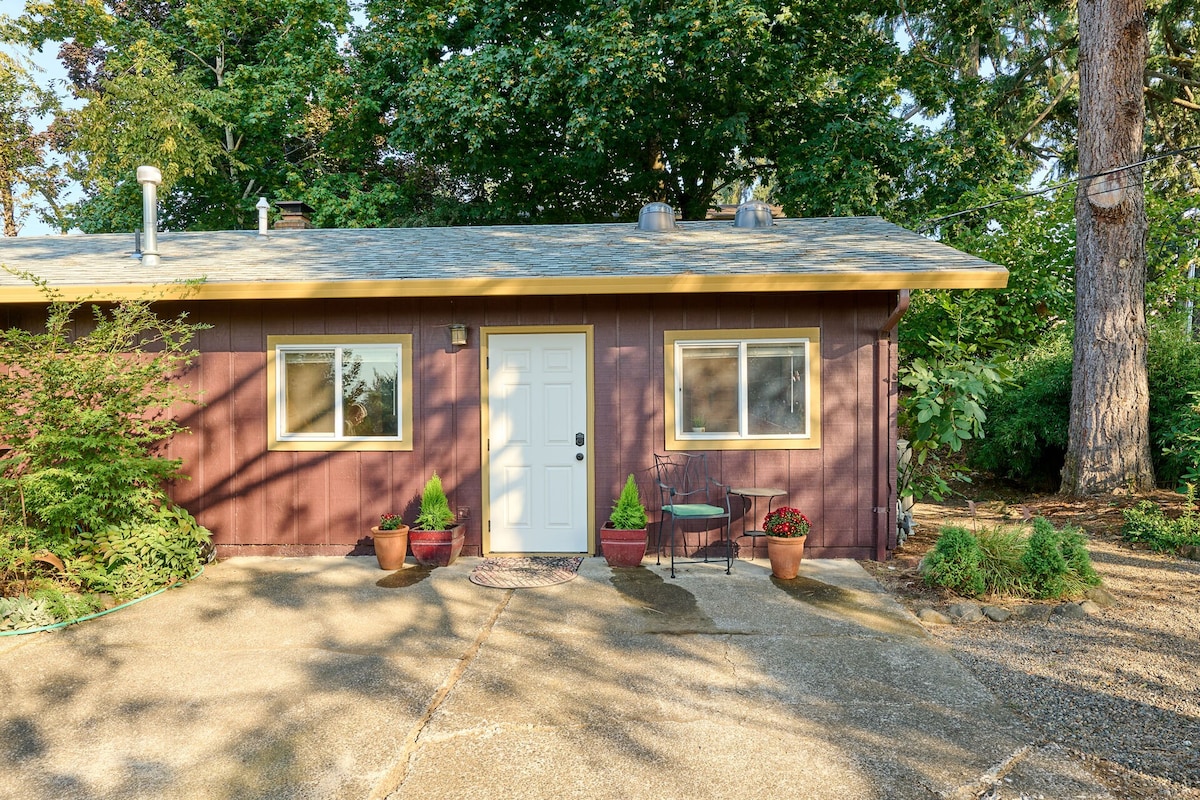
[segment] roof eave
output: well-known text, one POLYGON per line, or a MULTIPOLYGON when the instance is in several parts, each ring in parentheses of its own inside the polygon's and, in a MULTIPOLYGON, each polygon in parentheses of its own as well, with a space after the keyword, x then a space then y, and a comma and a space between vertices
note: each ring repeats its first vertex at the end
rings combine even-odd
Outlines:
MULTIPOLYGON (((617 275, 605 276, 427 279, 391 279, 323 281, 209 282, 182 284, 133 284, 54 286, 54 293, 66 301, 90 300, 101 301, 150 298, 168 300, 180 299, 209 300, 332 299, 372 297, 448 297, 670 294, 896 290, 901 289, 998 289, 1007 287, 1008 271, 1002 267, 959 269, 759 274, 640 276, 617 275)), ((0 286, 0 303, 45 303, 46 293, 34 286, 0 286)))

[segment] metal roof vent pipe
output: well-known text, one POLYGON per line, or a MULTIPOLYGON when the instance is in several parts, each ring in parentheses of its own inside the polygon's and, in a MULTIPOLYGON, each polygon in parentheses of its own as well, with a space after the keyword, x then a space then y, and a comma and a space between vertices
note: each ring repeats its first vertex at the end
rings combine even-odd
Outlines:
POLYGON ((256 205, 258 213, 258 235, 263 236, 268 235, 269 227, 269 211, 270 205, 265 197, 260 197, 256 205))
POLYGON ((655 231, 669 230, 675 228, 675 211, 670 205, 660 202, 652 202, 642 207, 639 214, 638 230, 655 231))
POLYGON ((761 201, 749 201, 738 206, 735 213, 734 226, 738 228, 752 229, 759 228, 767 228, 773 226, 773 219, 769 205, 761 201))
POLYGON ((161 171, 157 168, 152 166, 139 166, 136 171, 137 182, 142 186, 143 202, 144 239, 141 246, 142 258, 142 264, 149 267, 154 267, 160 265, 160 260, 157 244, 157 229, 158 225, 157 208, 157 187, 162 181, 161 171))

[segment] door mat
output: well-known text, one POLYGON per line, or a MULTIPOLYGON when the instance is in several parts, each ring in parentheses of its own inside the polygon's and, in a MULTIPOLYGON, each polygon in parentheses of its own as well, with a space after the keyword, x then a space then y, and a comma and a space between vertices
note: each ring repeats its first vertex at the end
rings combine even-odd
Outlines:
POLYGON ((554 585, 566 582, 576 577, 582 557, 519 557, 515 558, 488 558, 474 569, 470 575, 469 580, 478 585, 493 588, 530 588, 554 585))

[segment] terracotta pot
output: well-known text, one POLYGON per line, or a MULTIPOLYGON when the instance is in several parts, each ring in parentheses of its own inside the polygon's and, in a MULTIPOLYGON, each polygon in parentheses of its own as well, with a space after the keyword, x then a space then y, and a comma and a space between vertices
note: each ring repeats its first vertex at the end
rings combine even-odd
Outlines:
POLYGON ((380 568, 389 571, 402 568, 407 554, 409 535, 409 527, 402 524, 400 528, 392 530, 381 530, 377 527, 372 527, 371 530, 375 552, 380 568))
POLYGON ((429 566, 447 566, 453 563, 461 552, 465 538, 466 525, 457 524, 446 530, 427 531, 414 529, 409 532, 409 540, 413 555, 419 564, 429 566))
POLYGON ((601 551, 610 567, 635 567, 640 565, 644 557, 647 545, 647 529, 617 529, 612 527, 610 523, 606 523, 601 529, 601 551))
POLYGON ((768 554, 773 576, 786 580, 794 579, 797 575, 803 556, 803 549, 808 536, 790 537, 781 537, 766 535, 768 554))

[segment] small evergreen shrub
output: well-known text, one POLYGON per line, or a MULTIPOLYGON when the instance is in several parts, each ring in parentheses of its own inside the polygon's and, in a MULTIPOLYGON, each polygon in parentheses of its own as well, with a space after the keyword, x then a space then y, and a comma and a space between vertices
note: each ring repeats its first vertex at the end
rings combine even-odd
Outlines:
POLYGON ((423 491, 418 515, 415 520, 413 527, 418 530, 432 531, 437 530, 446 530, 455 520, 455 514, 451 509, 440 478, 435 471, 425 485, 423 491))
POLYGON ((610 514, 610 521, 614 529, 623 530, 637 530, 647 527, 648 517, 641 499, 634 475, 630 474, 610 514))
POLYGON ((1179 325, 1152 324, 1147 357, 1147 365, 1150 394, 1149 418, 1155 474, 1160 485, 1173 488, 1200 481, 1200 342, 1193 341, 1179 325))
POLYGON ((981 564, 983 555, 976 537, 965 528, 951 526, 943 528, 934 548, 926 557, 922 570, 924 581, 931 586, 939 586, 965 596, 976 597, 983 594, 985 589, 983 570, 981 564))
POLYGON ((1026 583, 1031 594, 1035 597, 1043 599, 1057 599, 1081 594, 1087 587, 1097 585, 1100 581, 1092 566, 1086 547, 1086 540, 1077 528, 1057 529, 1048 521, 1040 517, 1034 520, 1033 531, 1022 559, 1026 583))

